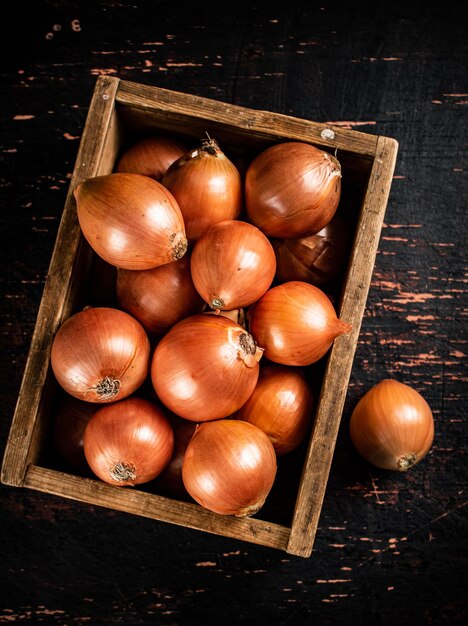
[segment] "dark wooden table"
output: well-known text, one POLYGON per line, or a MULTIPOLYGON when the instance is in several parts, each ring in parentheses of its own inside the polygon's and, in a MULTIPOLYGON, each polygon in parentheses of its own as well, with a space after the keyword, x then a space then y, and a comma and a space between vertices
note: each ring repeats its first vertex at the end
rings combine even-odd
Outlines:
POLYGON ((71 172, 96 76, 106 74, 256 108, 262 108, 396 138, 401 143, 397 166, 335 456, 313 556, 307 561, 284 553, 20 489, 2 487, 0 515, 2 534, 0 623, 209 625, 226 621, 233 624, 454 624, 466 619, 466 509, 464 455, 466 441, 464 383, 463 295, 466 229, 466 106, 468 102, 466 30, 461 3, 394 2, 179 2, 48 1, 15 5, 11 18, 2 17, 1 247, 1 443, 5 444, 71 172), (349 415, 359 396, 384 377, 394 377, 419 389, 433 409, 436 425, 435 443, 428 457, 405 476, 379 470, 362 462, 348 441, 349 415))

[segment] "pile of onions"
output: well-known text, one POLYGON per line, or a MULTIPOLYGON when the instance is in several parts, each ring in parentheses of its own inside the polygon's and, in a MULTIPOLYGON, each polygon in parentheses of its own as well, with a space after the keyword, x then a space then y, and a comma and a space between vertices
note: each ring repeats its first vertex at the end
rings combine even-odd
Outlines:
POLYGON ((318 232, 331 220, 337 208, 341 193, 341 165, 331 154, 305 143, 297 142, 287 142, 272 146, 261 153, 250 165, 246 175, 245 187, 247 212, 249 220, 269 236, 283 238, 298 237, 318 232))
POLYGON ((312 417, 313 400, 311 391, 303 373, 298 369, 280 365, 268 364, 261 368, 258 383, 252 395, 236 414, 236 418, 250 423, 256 426, 266 433, 271 441, 278 456, 284 455, 297 447, 305 437, 312 417))
POLYGON ((125 150, 120 159, 116 167, 116 172, 121 173, 134 173, 144 175, 160 181, 168 169, 176 160, 184 155, 188 150, 186 145, 180 141, 170 137, 161 135, 149 136, 138 141, 125 150))
POLYGON ((88 179, 78 185, 74 192, 77 204, 77 212, 81 229, 88 242, 95 252, 107 262, 120 268, 135 270, 149 269, 181 258, 187 250, 184 222, 178 204, 170 192, 155 180, 138 174, 121 174, 117 173, 88 179))
POLYGON ((240 174, 234 164, 228 159, 214 139, 205 139, 199 148, 188 153, 172 164, 163 178, 163 184, 173 195, 176 199, 182 212, 188 239, 194 240, 200 237, 210 225, 226 220, 233 220, 237 218, 242 208, 242 183, 240 174))
POLYGON ((375 466, 388 470, 405 471, 422 460, 431 448, 434 436, 434 422, 431 410, 425 399, 415 390, 409 386, 392 379, 385 379, 372 388, 361 398, 353 412, 350 423, 350 434, 352 442, 362 457, 375 466))
POLYGON ((97 411, 87 425, 84 436, 84 450, 87 461, 93 472, 102 480, 110 484, 121 486, 135 485, 147 482, 157 477, 169 462, 173 451, 174 440, 172 428, 168 419, 157 406, 146 400, 134 397, 104 407, 97 411))
POLYGON ((106 307, 94 308, 90 307, 70 317, 59 329, 53 341, 51 353, 51 366, 59 384, 70 395, 84 401, 105 403, 123 399, 137 390, 144 381, 148 372, 150 346, 148 338, 143 328, 133 317, 122 311, 106 307))
MULTIPOLYGON (((298 448, 310 429, 314 401, 305 367, 322 359, 338 336, 351 330, 350 325, 338 318, 330 298, 319 287, 336 287, 348 255, 350 238, 345 221, 336 213, 341 191, 341 166, 332 155, 309 144, 291 141, 268 147, 248 165, 244 185, 238 170, 214 140, 209 138, 193 151, 171 137, 155 136, 139 140, 122 155, 114 174, 87 179, 76 187, 77 214, 83 234, 100 259, 94 266, 99 271, 87 293, 106 306, 85 309, 66 320, 52 341, 51 364, 55 377, 68 395, 58 408, 54 429, 56 450, 69 469, 82 473, 90 468, 99 479, 117 487, 136 485, 157 479, 154 488, 180 498, 190 497, 215 514, 240 516, 254 515, 263 505, 275 481, 278 457, 298 448), (105 297, 116 301, 115 309, 106 305, 105 297), (155 345, 151 363, 149 333, 155 345), (240 221, 244 190, 246 206, 240 221), (97 297, 104 284, 107 296, 97 297)), ((434 420, 426 402, 412 389, 395 381, 383 381, 361 400, 351 418, 351 437, 360 454, 379 467, 403 470, 420 461, 431 447, 434 420)))
POLYGON ((187 318, 177 324, 165 334, 155 349, 151 366, 151 377, 155 391, 164 405, 177 415, 190 420, 201 422, 223 418, 233 413, 241 407, 251 395, 257 383, 259 372, 259 363, 262 353, 252 336, 242 327, 224 316, 206 315, 196 315, 187 318))
POLYGON ((276 457, 274 449, 268 437, 258 428, 245 422, 227 419, 201 424, 195 432, 187 448, 183 463, 182 474, 185 487, 194 500, 211 511, 224 515, 247 516, 255 514, 262 506, 273 484, 276 474, 276 457))
POLYGON ((188 316, 202 311, 204 304, 193 283, 190 270, 190 261, 187 255, 181 259, 152 269, 136 271, 119 269, 117 276, 117 296, 120 306, 134 316, 144 327, 147 331, 158 335, 163 333, 177 322, 188 316))
POLYGON ((250 331, 264 350, 266 358, 281 365, 304 366, 314 363, 324 356, 331 346, 335 338, 351 330, 351 326, 337 318, 335 310, 328 297, 318 287, 299 281, 291 281, 272 288, 250 309, 250 331))
POLYGON ((239 220, 227 220, 211 226, 195 244, 191 260, 191 271, 194 284, 198 292, 212 309, 231 310, 248 306, 256 301, 267 291, 275 275, 276 263, 274 251, 267 237, 253 225, 239 220))

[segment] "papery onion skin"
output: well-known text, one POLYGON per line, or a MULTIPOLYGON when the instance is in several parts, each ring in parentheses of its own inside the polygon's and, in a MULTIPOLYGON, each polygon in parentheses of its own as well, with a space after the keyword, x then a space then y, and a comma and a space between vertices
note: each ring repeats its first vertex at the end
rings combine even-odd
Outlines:
POLYGON ((299 446, 306 436, 312 418, 313 402, 312 393, 302 371, 296 368, 272 364, 261 365, 259 380, 253 393, 247 401, 236 414, 236 418, 250 423, 256 426, 268 435, 278 456, 284 455, 299 446))
POLYGON ((174 442, 173 431, 168 419, 162 411, 152 403, 143 399, 133 397, 102 408, 93 416, 85 430, 84 443, 85 456, 92 471, 103 481, 116 486, 131 486, 148 482, 157 477, 168 463, 172 454, 174 442))
POLYGON ((126 149, 120 158, 116 168, 116 172, 121 173, 134 173, 144 175, 160 181, 168 169, 175 161, 186 153, 188 149, 184 143, 171 137, 160 135, 143 138, 136 142, 126 149))
POLYGON ((251 424, 236 420, 225 419, 199 425, 188 446, 184 459, 182 473, 185 487, 194 500, 207 509, 222 515, 234 515, 240 517, 253 515, 262 507, 275 479, 276 473, 276 456, 273 446, 265 433, 251 424))
POLYGON ((141 324, 126 312, 106 307, 90 307, 72 316, 61 326, 53 340, 51 355, 51 364, 55 377, 63 389, 72 396, 87 402, 105 403, 120 400, 132 394, 144 381, 148 372, 150 347, 149 340, 141 324))
POLYGON ((211 226, 196 242, 191 256, 191 271, 194 284, 198 292, 212 309, 231 310, 248 306, 260 298, 269 288, 274 278, 276 267, 275 253, 267 237, 255 226, 239 220, 227 220, 211 226))
POLYGON ((190 261, 187 255, 181 259, 152 269, 136 271, 119 269, 117 276, 117 296, 120 306, 134 316, 144 327, 150 333, 159 335, 185 317, 202 311, 204 303, 193 284, 190 269, 190 261))
POLYGON ((306 282, 321 287, 328 285, 338 278, 345 266, 350 250, 351 238, 347 224, 342 215, 335 214, 332 220, 321 230, 316 234, 294 239, 272 239, 271 243, 275 251, 277 264, 276 273, 277 282, 301 281, 306 282))
POLYGON ((89 472, 89 467, 84 454, 84 433, 87 425, 92 417, 99 408, 99 405, 93 404, 79 400, 69 395, 63 394, 58 401, 53 430, 54 447, 66 468, 80 474, 85 474, 89 472))
POLYGON ((350 424, 350 434, 352 442, 361 456, 370 463, 380 468, 397 471, 405 471, 422 460, 431 448, 434 436, 434 421, 430 407, 423 397, 411 387, 392 379, 385 379, 369 390, 359 401, 352 414, 350 424))
POLYGON ((163 178, 163 183, 170 191, 176 199, 182 212, 188 240, 196 240, 213 224, 226 220, 233 220, 237 218, 242 208, 242 182, 241 177, 236 167, 221 150, 214 139, 204 140, 199 149, 191 151, 172 164, 163 178))
POLYGON ((87 179, 78 185, 74 190, 80 227, 89 244, 98 255, 110 264, 123 269, 136 270, 149 269, 182 258, 187 249, 184 222, 177 202, 169 191, 158 182, 148 177, 137 174, 116 173, 87 179))
POLYGON ((202 422, 222 418, 234 413, 246 401, 253 391, 257 382, 259 370, 258 365, 262 353, 249 333, 243 328, 229 319, 222 316, 200 314, 189 317, 172 327, 156 346, 151 366, 151 379, 157 395, 163 404, 176 414, 186 419, 202 422))
POLYGON ((157 489, 167 495, 182 499, 187 499, 188 494, 183 483, 182 474, 183 461, 187 447, 198 425, 196 422, 187 420, 174 415, 169 415, 174 434, 174 447, 172 456, 168 464, 163 471, 157 478, 157 489))
POLYGON ((351 330, 351 326, 336 317, 336 313, 329 299, 319 288, 301 281, 291 281, 272 288, 249 310, 249 328, 268 360, 285 365, 305 366, 316 362, 326 354, 336 337, 351 330))
POLYGON ((245 190, 247 214, 250 221, 270 237, 285 238, 293 238, 318 232, 331 220, 338 206, 341 193, 341 165, 332 155, 313 146, 302 142, 287 142, 272 146, 263 151, 250 165, 246 175, 245 190))

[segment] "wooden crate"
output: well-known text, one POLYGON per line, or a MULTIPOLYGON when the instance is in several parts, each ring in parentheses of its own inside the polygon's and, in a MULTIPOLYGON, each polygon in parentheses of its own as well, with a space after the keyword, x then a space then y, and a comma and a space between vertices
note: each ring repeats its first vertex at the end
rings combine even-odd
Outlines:
POLYGON ((332 459, 388 197, 397 153, 396 140, 263 111, 257 111, 211 100, 107 77, 99 77, 90 107, 53 254, 3 462, 2 483, 29 488, 162 521, 284 550, 291 554, 307 557, 311 554, 332 459), (117 488, 87 477, 69 474, 51 461, 50 442, 51 418, 58 388, 50 368, 50 351, 53 338, 61 323, 86 303, 86 291, 94 255, 80 233, 73 194, 75 186, 86 178, 111 172, 118 154, 126 142, 145 132, 162 130, 192 140, 199 140, 207 132, 218 140, 225 151, 236 156, 251 155, 276 142, 288 140, 306 141, 336 154, 343 168, 343 189, 351 190, 350 211, 355 213, 353 246, 338 302, 339 316, 352 325, 352 332, 337 339, 327 357, 310 439, 292 459, 271 494, 272 506, 266 504, 254 518, 241 518, 217 515, 193 503, 175 500, 141 488, 117 488))

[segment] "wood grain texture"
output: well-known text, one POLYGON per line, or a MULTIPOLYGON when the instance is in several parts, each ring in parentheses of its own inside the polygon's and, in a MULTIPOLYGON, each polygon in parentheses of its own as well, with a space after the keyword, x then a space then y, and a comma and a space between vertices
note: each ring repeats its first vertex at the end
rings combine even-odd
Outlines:
POLYGON ((142 2, 122 3, 101 0, 95 3, 49 2, 13 6, 13 16, 2 20, 2 115, 0 192, 4 209, 0 214, 2 366, 0 439, 5 446, 71 174, 97 74, 108 75, 251 107, 396 138, 400 145, 397 165, 312 558, 298 559, 270 549, 24 489, 1 487, 0 524, 5 537, 1 560, 0 623, 208 625, 232 617, 232 624, 436 624, 464 624, 467 616, 465 539, 466 535, 466 342, 463 312, 466 307, 466 163, 465 146, 467 42, 461 1, 434 6, 421 1, 381 3, 334 2, 281 4, 241 2, 219 9, 219 3, 142 2), (395 475, 366 465, 349 443, 348 424, 352 408, 367 388, 389 375, 416 387, 432 406, 436 423, 435 443, 428 457, 408 475, 395 475))

